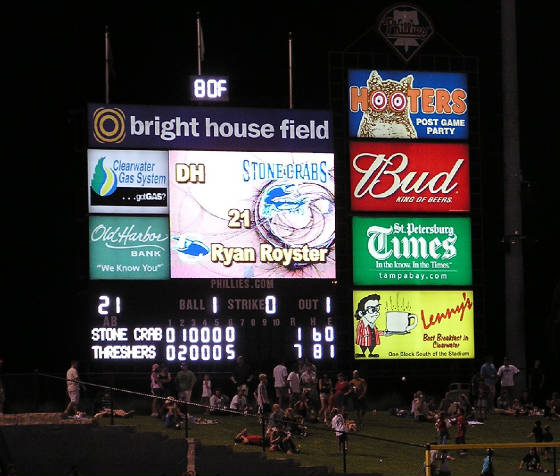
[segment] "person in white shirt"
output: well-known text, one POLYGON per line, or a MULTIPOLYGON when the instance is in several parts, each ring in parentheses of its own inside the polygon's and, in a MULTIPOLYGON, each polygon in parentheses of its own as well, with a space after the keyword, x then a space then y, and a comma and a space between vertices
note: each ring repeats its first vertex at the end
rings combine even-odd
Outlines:
POLYGON ((331 422, 331 426, 335 431, 335 435, 338 441, 338 446, 339 452, 347 451, 347 434, 346 429, 345 422, 342 410, 337 408, 333 408, 333 412, 334 416, 331 422))
POLYGON ((210 414, 224 414, 223 409, 226 409, 228 407, 229 399, 224 393, 223 395, 221 391, 218 387, 214 392, 214 393, 210 398, 209 405, 210 403, 210 414))
POLYGON ((64 417, 65 416, 69 415, 71 411, 75 415, 78 411, 78 407, 80 399, 80 386, 78 370, 78 360, 72 360, 71 365, 66 374, 67 389, 67 393, 70 400, 66 408, 63 413, 64 417))
POLYGON ((289 405, 293 408, 294 403, 298 401, 300 396, 301 388, 301 381, 300 376, 298 371, 294 369, 288 375, 287 380, 289 387, 289 405))
POLYGON ((284 362, 280 362, 279 364, 275 366, 273 370, 274 386, 278 404, 283 409, 287 408, 289 401, 289 395, 287 378, 288 376, 288 372, 284 362))
POLYGON ((233 410, 240 412, 245 412, 247 409, 247 399, 245 396, 244 391, 241 387, 237 393, 232 399, 230 405, 230 409, 233 410))
POLYGON ((520 372, 518 368, 510 363, 509 357, 504 357, 504 363, 498 370, 497 375, 500 379, 502 400, 505 400, 507 408, 511 407, 512 402, 515 397, 515 378, 520 372))

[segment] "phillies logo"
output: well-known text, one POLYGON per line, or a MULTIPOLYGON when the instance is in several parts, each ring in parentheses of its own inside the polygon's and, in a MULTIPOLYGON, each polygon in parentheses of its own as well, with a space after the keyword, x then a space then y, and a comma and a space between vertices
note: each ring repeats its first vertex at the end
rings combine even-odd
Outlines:
POLYGON ((358 211, 400 211, 455 212, 470 211, 469 195, 468 146, 460 144, 425 144, 377 143, 354 142, 350 144, 351 162, 351 171, 352 209, 358 211))

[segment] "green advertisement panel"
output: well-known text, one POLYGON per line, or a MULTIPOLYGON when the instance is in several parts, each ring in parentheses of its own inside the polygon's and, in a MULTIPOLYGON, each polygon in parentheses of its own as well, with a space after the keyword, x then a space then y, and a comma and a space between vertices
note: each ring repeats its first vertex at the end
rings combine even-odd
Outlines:
POLYGON ((471 233, 470 217, 412 217, 384 216, 382 217, 353 217, 353 276, 355 285, 372 285, 467 286, 472 284, 471 233))
POLYGON ((155 280, 169 279, 170 275, 169 242, 169 221, 167 217, 109 216, 89 216, 90 279, 155 280))

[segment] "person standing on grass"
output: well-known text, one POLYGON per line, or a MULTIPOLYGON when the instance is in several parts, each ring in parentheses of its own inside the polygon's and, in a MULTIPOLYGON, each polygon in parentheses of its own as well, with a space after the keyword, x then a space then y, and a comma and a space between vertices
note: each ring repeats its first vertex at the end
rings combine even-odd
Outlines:
POLYGON ((66 374, 67 392, 68 396, 70 400, 66 408, 63 413, 64 416, 68 416, 72 411, 72 414, 77 414, 80 398, 80 386, 85 387, 80 384, 78 370, 78 360, 72 360, 71 365, 66 374))
POLYGON ((192 390, 197 381, 195 374, 188 368, 188 362, 181 362, 181 370, 176 374, 175 381, 178 399, 189 403, 191 402, 192 390))
POLYGON ((289 387, 289 406, 293 407, 295 403, 299 400, 301 389, 301 378, 295 367, 288 375, 287 379, 289 387))
POLYGON ((161 387, 159 379, 159 364, 155 363, 151 366, 150 383, 150 389, 151 393, 154 397, 152 400, 152 408, 151 417, 159 417, 159 412, 162 407, 163 403, 161 399, 163 396, 163 390, 161 387))
POLYGON ((5 390, 4 385, 2 379, 2 372, 3 360, 0 356, 0 416, 2 416, 4 411, 5 397, 5 390))
POLYGON ((520 372, 518 368, 510 363, 509 357, 504 357, 504 362, 502 366, 498 369, 497 375, 500 379, 501 389, 501 395, 503 400, 505 401, 508 408, 511 407, 513 400, 515 397, 515 378, 520 372))
POLYGON ((288 374, 287 368, 283 360, 277 365, 275 366, 273 370, 274 386, 277 402, 283 410, 289 406, 289 390, 287 378, 288 374))
POLYGON ((480 372, 480 376, 485 385, 488 387, 488 409, 491 413, 494 408, 496 393, 497 374, 497 370, 493 362, 493 356, 487 356, 484 363, 481 367, 480 372))
MULTIPOLYGON (((459 413, 456 420, 457 429, 456 434, 456 439, 455 444, 466 444, 466 435, 468 424, 464 409, 459 407, 459 413)), ((461 449, 458 454, 462 456, 467 454, 467 450, 461 449)))
POLYGON ((436 414, 436 420, 435 425, 438 436, 438 444, 447 444, 449 438, 448 425, 448 421, 446 417, 444 412, 440 412, 436 414))
POLYGON ((347 440, 347 435, 344 417, 342 409, 334 407, 333 412, 334 416, 331 422, 331 427, 334 429, 338 444, 338 451, 342 452, 346 451, 348 447, 347 440))
POLYGON ((485 458, 483 460, 480 476, 494 476, 493 460, 494 454, 494 452, 490 447, 487 451, 485 458))
POLYGON ((367 388, 367 383, 365 379, 360 376, 358 370, 353 370, 353 377, 350 383, 352 387, 352 393, 354 410, 356 411, 356 421, 358 430, 362 430, 364 426, 364 417, 367 411, 367 400, 366 396, 367 388))
POLYGON ((266 419, 271 410, 267 387, 268 383, 267 375, 263 373, 258 375, 259 383, 257 388, 255 397, 257 402, 258 412, 261 417, 266 419))

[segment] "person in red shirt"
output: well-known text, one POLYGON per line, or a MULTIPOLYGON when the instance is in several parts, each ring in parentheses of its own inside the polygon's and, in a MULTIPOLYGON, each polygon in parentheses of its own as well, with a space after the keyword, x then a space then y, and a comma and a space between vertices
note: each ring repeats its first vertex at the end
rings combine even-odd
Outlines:
POLYGON ((342 410, 344 409, 344 401, 346 396, 352 391, 352 387, 346 378, 341 372, 337 376, 337 381, 335 387, 334 393, 331 397, 331 403, 329 406, 330 410, 331 408, 336 407, 342 410))
MULTIPOLYGON (((456 421, 457 428, 456 437, 456 444, 466 444, 466 434, 468 423, 466 418, 464 409, 460 407, 458 411, 458 415, 456 421)), ((467 451, 462 449, 459 453, 461 455, 465 455, 467 451)))

